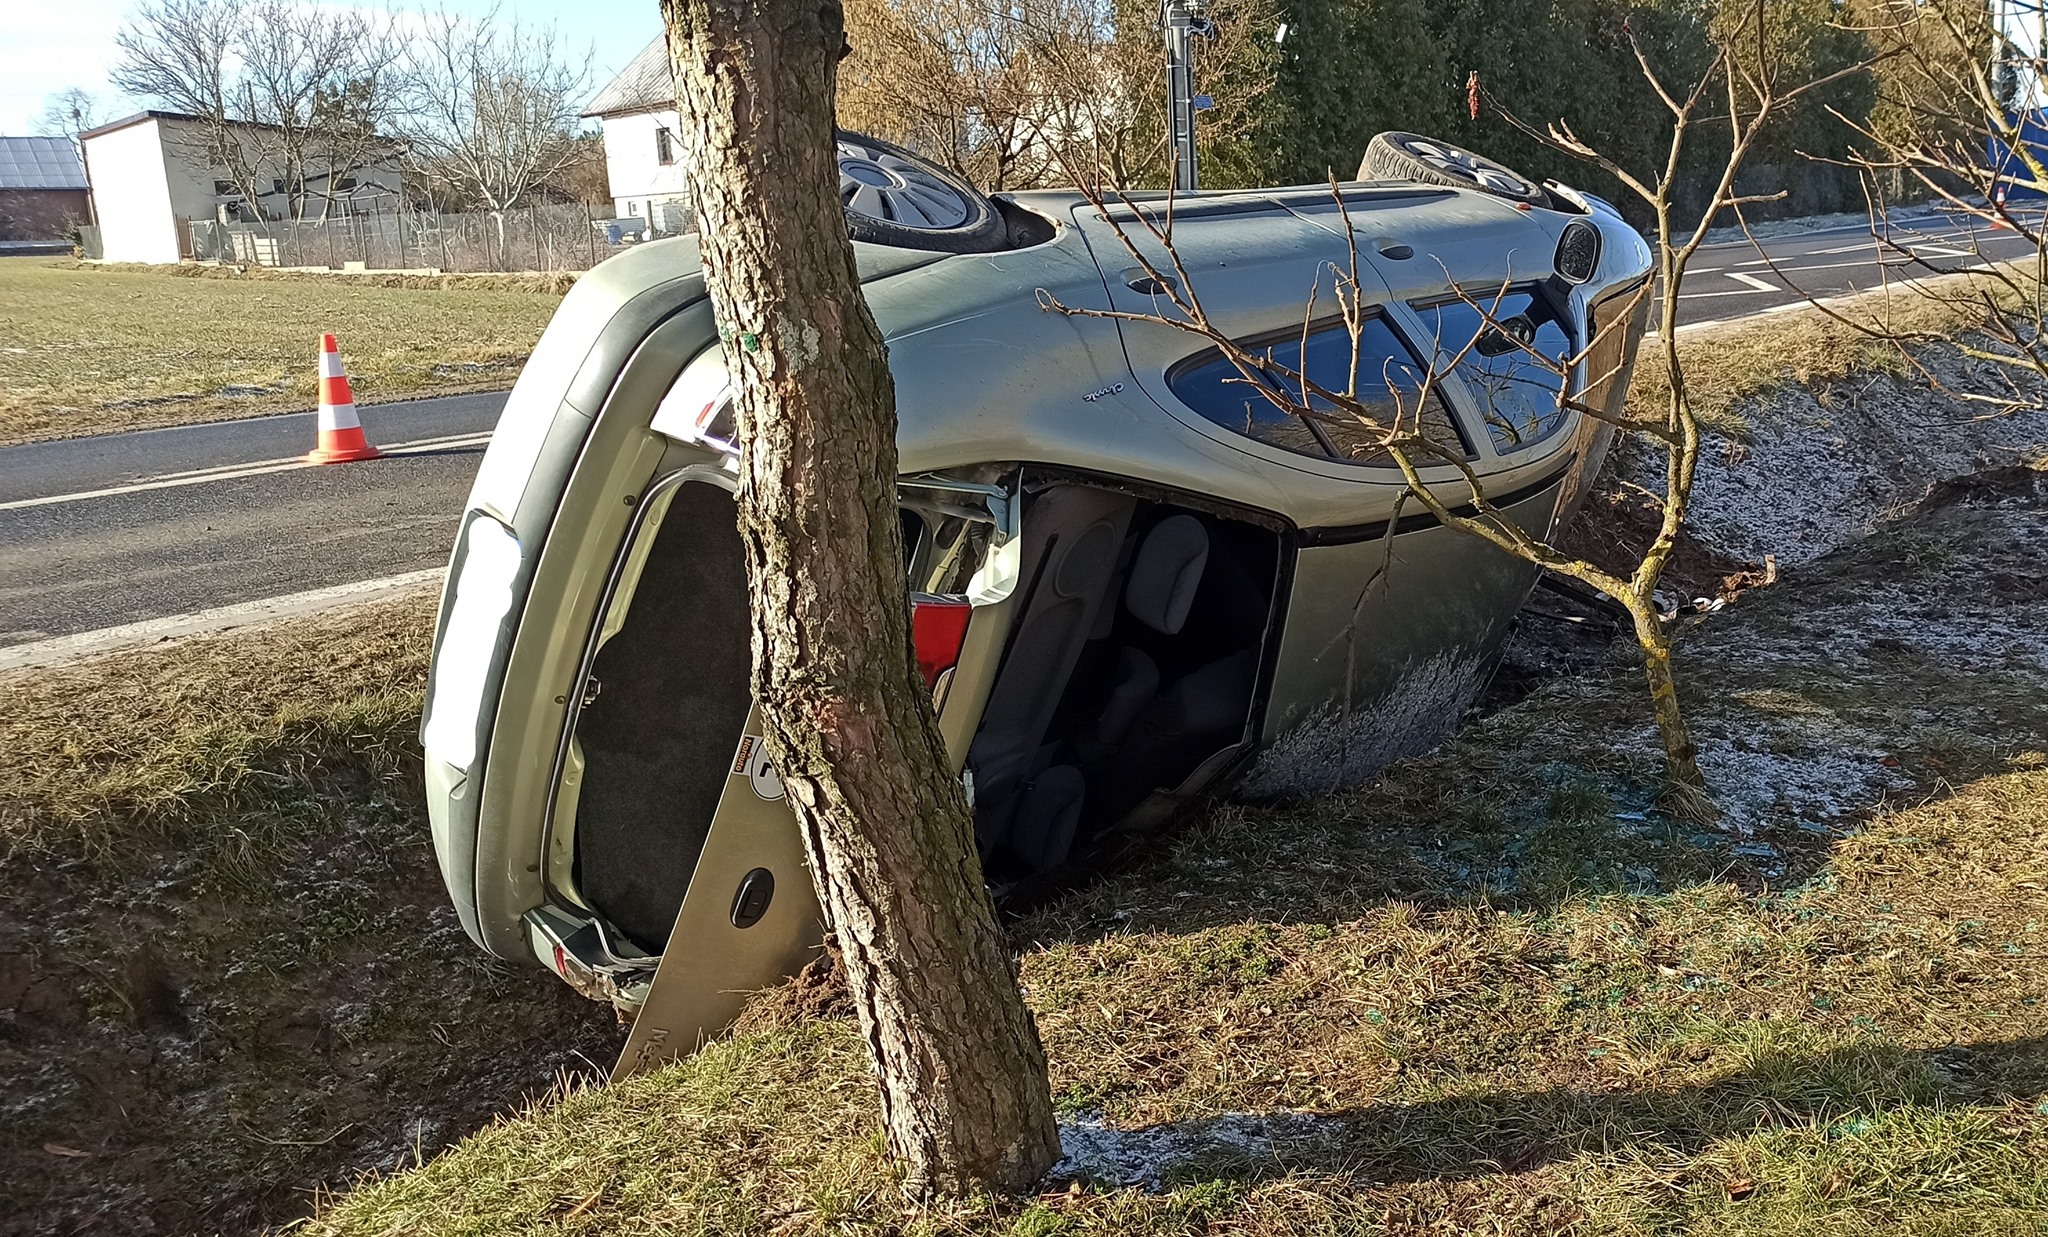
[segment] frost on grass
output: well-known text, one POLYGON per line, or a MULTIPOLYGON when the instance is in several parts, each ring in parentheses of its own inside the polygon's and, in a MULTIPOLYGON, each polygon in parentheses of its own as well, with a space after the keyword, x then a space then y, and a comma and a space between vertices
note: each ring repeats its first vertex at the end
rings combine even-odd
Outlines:
POLYGON ((1991 749, 2030 739, 2026 732, 2048 688, 2048 513, 2036 493, 2023 503, 1996 497, 1916 512, 1872 544, 1817 563, 1780 586, 1794 591, 1737 606, 1682 646, 1710 700, 1694 714, 1701 766, 1732 830, 1743 834, 1772 821, 1809 825, 1861 815, 1916 782, 1903 769, 1902 756, 1944 741, 1991 749))
MULTIPOLYGON (((1710 434, 1704 443, 1693 491, 1690 529, 1699 540, 1730 556, 1758 563, 1771 554, 1785 567, 1804 565, 1873 531, 1886 516, 1920 499, 1933 484, 2001 465, 2033 461, 2048 452, 2048 408, 2035 407, 1996 417, 1981 416, 1981 409, 1933 394, 1918 379, 1868 375, 1823 391, 1788 386, 1743 409, 1756 428, 1748 443, 1710 434)), ((1941 381, 1961 389, 1983 388, 1985 379, 1969 374, 1969 364, 1947 349, 1930 349, 1921 359, 1941 381)), ((1630 481, 1661 492, 1662 455, 1635 451, 1626 466, 1630 481)))
POLYGON ((1912 780, 1884 763, 1886 751, 1865 744, 1880 736, 1845 733, 1824 740, 1773 751, 1771 745, 1785 742, 1769 725, 1757 725, 1728 737, 1711 737, 1699 742, 1699 764, 1723 812, 1720 825, 1731 832, 1746 834, 1771 821, 1821 825, 1865 812, 1880 802, 1887 792, 1906 789, 1912 780))
POLYGON ((1387 692, 1353 706, 1347 717, 1341 703, 1324 705, 1279 738, 1260 757, 1238 791, 1243 797, 1255 800, 1324 794, 1359 783, 1399 758, 1431 749, 1451 731, 1483 684, 1484 660, 1465 649, 1439 653, 1405 671, 1387 692))
POLYGON ((1282 1168, 1291 1161, 1327 1156, 1333 1145, 1342 1139, 1346 1123, 1334 1118, 1291 1112, 1264 1114, 1235 1113, 1127 1130, 1113 1129, 1091 1115, 1059 1126, 1063 1157, 1050 1173, 1050 1181, 1086 1180, 1106 1185, 1159 1191, 1190 1175, 1232 1166, 1265 1165, 1282 1168))

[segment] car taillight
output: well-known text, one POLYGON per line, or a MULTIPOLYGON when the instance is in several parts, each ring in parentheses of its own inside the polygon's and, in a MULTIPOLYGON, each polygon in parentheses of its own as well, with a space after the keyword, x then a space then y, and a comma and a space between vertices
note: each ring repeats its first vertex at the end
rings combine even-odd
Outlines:
POLYGON ((941 675, 954 667, 958 660, 972 612, 972 605, 965 600, 920 595, 912 597, 912 630, 915 655, 919 668, 928 687, 936 687, 941 675))

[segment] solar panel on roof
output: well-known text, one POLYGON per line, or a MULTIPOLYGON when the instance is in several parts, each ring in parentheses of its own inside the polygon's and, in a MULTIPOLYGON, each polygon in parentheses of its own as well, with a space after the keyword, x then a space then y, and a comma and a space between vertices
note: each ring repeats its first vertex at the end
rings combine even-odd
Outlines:
POLYGON ((0 190, 81 190, 89 188, 85 172, 71 140, 64 137, 0 137, 0 190))

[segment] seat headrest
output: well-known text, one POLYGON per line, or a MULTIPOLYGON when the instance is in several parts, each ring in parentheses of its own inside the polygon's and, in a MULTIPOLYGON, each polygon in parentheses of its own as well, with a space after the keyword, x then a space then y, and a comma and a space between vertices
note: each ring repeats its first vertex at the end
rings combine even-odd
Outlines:
POLYGON ((1154 526, 1146 536, 1132 564, 1125 599, 1127 609, 1142 622, 1165 635, 1178 634, 1187 619, 1204 570, 1209 549, 1209 536, 1203 524, 1191 515, 1175 515, 1154 526))

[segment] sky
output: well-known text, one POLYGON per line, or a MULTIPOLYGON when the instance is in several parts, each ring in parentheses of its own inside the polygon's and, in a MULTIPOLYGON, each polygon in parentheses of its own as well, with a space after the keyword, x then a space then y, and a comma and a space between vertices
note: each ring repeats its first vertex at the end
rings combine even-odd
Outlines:
MULTIPOLYGON (((118 54, 114 39, 140 0, 0 0, 0 136, 33 134, 49 96, 76 85, 101 99, 103 113, 114 119, 143 109, 144 103, 119 97, 106 80, 118 54)), ((593 50, 592 91, 608 80, 660 31, 659 0, 509 0, 497 6, 501 15, 531 25, 555 24, 562 45, 593 50)), ((492 0, 446 0, 445 8, 459 14, 479 14, 493 8, 492 0)))

